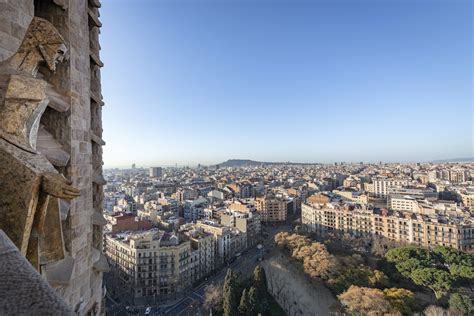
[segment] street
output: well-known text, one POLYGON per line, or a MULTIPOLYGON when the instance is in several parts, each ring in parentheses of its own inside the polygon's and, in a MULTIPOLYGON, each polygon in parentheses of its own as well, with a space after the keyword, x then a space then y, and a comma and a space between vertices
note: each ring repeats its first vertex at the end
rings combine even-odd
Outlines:
MULTIPOLYGON (((234 262, 230 263, 227 267, 223 267, 214 274, 207 278, 208 279, 195 287, 185 296, 173 304, 168 306, 152 306, 151 315, 160 316, 175 316, 188 315, 195 307, 200 306, 204 303, 204 297, 207 286, 214 284, 219 285, 223 283, 226 273, 229 268, 236 272, 239 277, 252 277, 253 271, 258 263, 258 257, 266 255, 267 251, 270 251, 273 246, 274 236, 279 232, 291 230, 291 223, 278 226, 267 226, 263 228, 263 248, 259 250, 256 245, 243 252, 240 257, 236 258, 234 262)), ((111 299, 107 297, 107 315, 121 316, 134 315, 144 315, 145 307, 139 308, 132 312, 126 312, 124 303, 115 304, 111 299)))

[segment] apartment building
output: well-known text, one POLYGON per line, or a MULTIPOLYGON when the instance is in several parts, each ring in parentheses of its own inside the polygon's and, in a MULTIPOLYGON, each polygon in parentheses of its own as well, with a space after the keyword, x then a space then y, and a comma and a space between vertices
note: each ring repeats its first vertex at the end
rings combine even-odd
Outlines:
POLYGON ((250 247, 256 244, 260 240, 261 234, 261 228, 260 215, 256 212, 252 212, 244 213, 233 211, 229 211, 225 214, 222 214, 220 218, 220 223, 225 226, 237 228, 240 231, 246 234, 247 238, 246 237, 247 243, 246 247, 250 247))
POLYGON ((104 217, 106 219, 107 223, 104 228, 106 232, 110 233, 115 234, 125 231, 136 231, 147 230, 153 227, 153 223, 151 220, 139 218, 129 213, 115 213, 111 215, 109 214, 105 214, 104 217))
POLYGON ((163 210, 166 211, 177 213, 178 213, 179 209, 178 203, 175 199, 171 198, 159 198, 158 201, 162 207, 163 210))
POLYGON ((123 211, 130 212, 134 214, 136 214, 137 210, 137 204, 135 200, 129 195, 125 195, 117 201, 116 206, 114 206, 114 210, 115 212, 119 212, 123 211))
POLYGON ((162 176, 162 167, 150 167, 149 170, 149 177, 156 178, 161 178, 162 176))
POLYGON ((195 221, 204 218, 204 212, 205 208, 209 205, 209 201, 205 198, 197 198, 199 199, 191 200, 186 200, 184 203, 184 218, 188 221, 195 221))
POLYGON ((260 218, 262 222, 267 223, 282 222, 286 220, 287 216, 287 207, 288 205, 286 199, 280 197, 274 196, 267 196, 261 197, 256 199, 255 203, 256 211, 260 214, 260 218))
POLYGON ((225 198, 225 196, 223 192, 218 190, 211 190, 207 195, 211 202, 220 202, 224 200, 225 198))
POLYGON ((184 189, 180 189, 176 192, 173 195, 173 196, 179 203, 183 203, 187 200, 193 200, 198 198, 199 194, 199 193, 197 190, 185 188, 184 189))
POLYGON ((378 197, 387 197, 388 194, 390 189, 396 187, 402 187, 408 185, 408 180, 404 179, 386 178, 374 178, 373 181, 373 191, 375 196, 378 197))
POLYGON ((242 232, 237 229, 229 227, 224 226, 214 221, 208 220, 204 221, 197 221, 196 227, 200 228, 204 231, 213 235, 215 240, 216 265, 217 266, 229 261, 236 254, 246 249, 247 241, 247 237, 246 233, 242 232))
POLYGON ((431 201, 435 201, 439 198, 439 194, 435 189, 428 187, 423 186, 421 187, 390 187, 388 191, 388 196, 393 195, 407 195, 416 198, 422 199, 426 199, 431 201))
POLYGON ((474 211, 474 187, 469 187, 471 188, 468 188, 462 192, 458 193, 461 198, 463 205, 469 209, 470 211, 474 211))
POLYGON ((379 235, 392 240, 416 244, 421 246, 428 247, 439 245, 450 247, 466 251, 472 251, 474 244, 474 222, 469 216, 455 215, 450 216, 438 215, 425 215, 413 213, 407 213, 382 209, 375 209, 369 206, 356 204, 332 204, 304 203, 302 207, 302 227, 308 231, 319 233, 325 233, 331 231, 342 231, 358 236, 364 236, 379 235))
POLYGON ((330 202, 330 198, 328 195, 320 193, 315 193, 307 198, 307 202, 310 203, 316 203, 325 204, 330 202))
POLYGON ((192 250, 191 241, 183 235, 165 232, 157 229, 152 229, 145 232, 137 233, 105 234, 105 251, 111 265, 112 273, 109 283, 115 295, 131 299, 135 302, 140 302, 142 298, 164 299, 192 284, 198 278, 199 257, 198 252, 192 250))
POLYGON ((363 204, 367 204, 368 202, 368 195, 364 194, 362 193, 364 192, 347 191, 337 190, 333 190, 332 193, 346 201, 349 201, 358 203, 363 204))
POLYGON ((404 196, 390 195, 388 201, 388 206, 391 210, 400 211, 404 211, 416 213, 420 211, 420 208, 419 208, 417 199, 413 197, 409 196, 404 196))
POLYGON ((364 191, 365 191, 371 196, 375 196, 375 194, 374 183, 363 183, 363 187, 364 191))
POLYGON ((449 181, 452 183, 462 183, 468 180, 470 173, 469 171, 464 169, 456 168, 450 169, 446 168, 439 170, 435 170, 435 177, 438 179, 449 181))
POLYGON ((211 274, 216 267, 216 256, 215 252, 216 248, 216 241, 213 234, 209 233, 205 231, 201 228, 196 228, 194 224, 189 226, 183 225, 181 230, 185 235, 189 237, 193 251, 196 251, 198 255, 197 258, 199 264, 197 272, 197 280, 201 279, 211 274))
POLYGON ((254 199, 248 199, 246 200, 234 200, 229 203, 227 207, 232 211, 240 212, 241 213, 245 213, 254 212, 255 210, 254 199))
POLYGON ((452 183, 462 183, 466 181, 469 177, 469 173, 467 170, 459 169, 453 169, 449 170, 449 181, 452 183))

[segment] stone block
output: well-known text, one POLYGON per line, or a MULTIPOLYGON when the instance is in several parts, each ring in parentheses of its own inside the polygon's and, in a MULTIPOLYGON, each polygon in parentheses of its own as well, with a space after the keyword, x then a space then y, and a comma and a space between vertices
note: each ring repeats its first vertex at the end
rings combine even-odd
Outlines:
POLYGON ((73 315, 69 307, 65 304, 63 300, 45 280, 20 253, 13 243, 9 239, 0 229, 0 278, 3 282, 0 282, 0 315, 73 315))

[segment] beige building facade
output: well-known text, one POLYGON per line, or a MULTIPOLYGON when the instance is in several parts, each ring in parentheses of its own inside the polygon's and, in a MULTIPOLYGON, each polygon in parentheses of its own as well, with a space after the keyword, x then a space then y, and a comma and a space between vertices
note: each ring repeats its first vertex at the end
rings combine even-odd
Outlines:
POLYGON ((166 299, 190 285, 195 281, 198 275, 198 254, 192 250, 191 241, 178 235, 153 229, 142 233, 126 233, 113 235, 107 234, 105 238, 106 254, 111 265, 112 272, 108 283, 115 296, 141 303, 150 299, 157 300, 166 299))
POLYGON ((466 251, 472 251, 474 246, 474 222, 468 217, 427 216, 419 214, 373 209, 367 206, 356 205, 312 204, 304 203, 302 207, 302 227, 308 231, 319 233, 325 233, 331 231, 339 231, 361 236, 379 235, 392 240, 409 243, 413 243, 425 247, 431 247, 439 245, 466 251))
POLYGON ((266 196, 264 197, 260 197, 255 200, 255 206, 257 211, 260 215, 261 222, 268 223, 281 222, 286 221, 287 215, 287 203, 286 199, 277 197, 272 197, 266 196))
POLYGON ((366 194, 362 194, 359 192, 345 191, 337 190, 333 190, 332 192, 343 199, 347 201, 349 201, 363 204, 367 204, 368 202, 368 197, 366 194))
POLYGON ((196 279, 199 280, 209 276, 216 267, 216 241, 213 235, 204 231, 200 229, 194 229, 185 233, 190 239, 193 250, 197 252, 198 268, 196 279))
POLYGON ((463 205, 468 208, 471 212, 474 211, 474 192, 465 192, 467 193, 462 193, 460 194, 462 201, 463 205))

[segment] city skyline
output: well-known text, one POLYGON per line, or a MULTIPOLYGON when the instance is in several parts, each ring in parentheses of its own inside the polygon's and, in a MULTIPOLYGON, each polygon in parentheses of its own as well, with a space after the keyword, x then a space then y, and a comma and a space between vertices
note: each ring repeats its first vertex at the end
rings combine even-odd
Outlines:
MULTIPOLYGON (((379 160, 369 161, 345 161, 341 160, 337 161, 320 162, 316 161, 299 161, 301 162, 293 161, 251 161, 255 163, 260 163, 271 166, 276 164, 281 165, 314 165, 320 165, 343 164, 347 165, 368 164, 398 164, 427 163, 463 163, 474 162, 474 157, 461 157, 459 158, 425 161, 383 161, 379 160)), ((134 162, 133 161, 128 164, 117 166, 104 166, 105 169, 127 169, 133 166, 138 169, 144 169, 160 167, 167 168, 180 167, 190 167, 192 168, 201 166, 212 167, 216 166, 231 160, 249 160, 247 159, 228 159, 228 160, 217 163, 204 164, 199 162, 187 164, 153 164, 153 163, 141 165, 134 162)))
POLYGON ((106 167, 128 166, 133 162, 142 166, 214 164, 234 157, 262 161, 321 162, 345 161, 401 162, 473 157, 472 66, 471 2, 465 1, 441 1, 387 2, 382 5, 371 1, 296 1, 227 2, 215 1, 144 2, 136 6, 125 5, 127 1, 104 1, 102 39, 103 78, 104 112, 104 161, 106 167))
POLYGON ((156 316, 357 315, 474 315, 474 172, 472 86, 472 2, 464 0, 208 0, 0 0, 0 249, 0 293, 0 315, 156 316))

